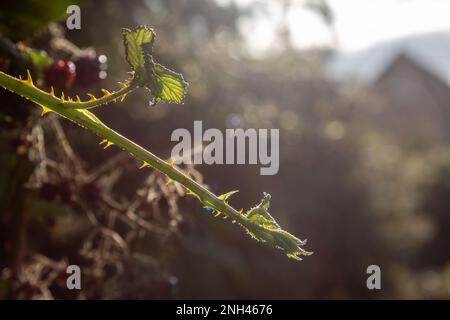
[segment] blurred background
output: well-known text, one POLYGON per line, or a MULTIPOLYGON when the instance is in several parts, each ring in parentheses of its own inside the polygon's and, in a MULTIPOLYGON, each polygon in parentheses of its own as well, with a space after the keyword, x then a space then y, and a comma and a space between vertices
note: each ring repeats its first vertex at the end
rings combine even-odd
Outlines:
POLYGON ((127 76, 120 28, 146 24, 156 29, 155 60, 181 73, 190 84, 186 105, 150 105, 148 92, 136 92, 123 102, 94 110, 106 124, 167 160, 175 143, 169 138, 175 128, 193 129, 193 120, 203 120, 203 128, 280 128, 280 170, 276 176, 261 176, 257 165, 205 165, 185 168, 217 194, 239 188, 240 192, 229 201, 236 207, 249 209, 261 199, 263 190, 272 194, 271 212, 288 231, 309 241, 306 249, 315 253, 300 263, 247 237, 240 228, 212 216, 193 199, 184 197, 184 191, 178 185, 165 185, 165 178, 157 172, 137 170, 137 162, 115 147, 103 151, 96 136, 51 114, 40 118, 38 107, 1 89, 0 106, 0 299, 180 298, 199 299, 223 298, 244 299, 449 299, 450 291, 450 42, 449 1, 403 0, 227 0, 45 1, 26 0, 0 2, 0 70, 18 76, 31 69, 39 86, 48 90, 50 85, 69 94, 99 93, 101 87, 112 89, 127 76), (66 265, 78 264, 82 271, 82 290, 66 290, 66 265), (81 30, 66 30, 66 8, 73 3, 81 7, 81 30), (382 290, 368 290, 366 268, 373 264, 381 267, 382 290))

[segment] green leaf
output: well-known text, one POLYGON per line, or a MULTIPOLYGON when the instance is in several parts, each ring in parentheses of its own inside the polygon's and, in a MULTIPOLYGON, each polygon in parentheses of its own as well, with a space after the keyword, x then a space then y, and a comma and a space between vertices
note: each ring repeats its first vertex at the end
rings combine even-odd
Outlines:
POLYGON ((145 26, 139 26, 131 30, 129 29, 123 29, 122 33, 125 50, 126 58, 132 69, 136 71, 143 70, 145 67, 147 57, 151 54, 153 43, 155 39, 155 34, 152 28, 145 26))
POLYGON ((259 213, 253 213, 252 215, 248 217, 250 221, 254 222, 261 226, 265 228, 272 229, 280 229, 280 227, 272 217, 268 217, 263 214, 259 213))
POLYGON ((268 193, 264 192, 263 194, 264 196, 259 206, 260 207, 265 210, 269 210, 270 204, 271 195, 268 193))
POLYGON ((251 220, 252 220, 254 215, 263 217, 268 220, 275 225, 279 227, 279 226, 275 220, 270 214, 268 211, 270 206, 270 202, 271 196, 269 193, 264 192, 263 194, 264 196, 260 203, 256 206, 252 208, 248 211, 246 216, 251 220))
POLYGON ((270 204, 270 194, 264 192, 264 197, 258 205, 250 209, 245 215, 246 219, 256 225, 248 224, 244 225, 251 237, 259 241, 267 243, 276 248, 284 250, 288 257, 297 260, 301 260, 301 256, 307 256, 313 254, 301 248, 306 242, 299 239, 286 231, 285 232, 268 211, 270 204))
POLYGON ((184 100, 187 90, 188 83, 184 81, 182 74, 173 71, 159 64, 155 63, 149 71, 152 73, 151 78, 149 82, 146 86, 151 91, 153 96, 158 100, 165 102, 182 104, 184 100))
POLYGON ((135 80, 140 86, 144 86, 150 90, 154 98, 154 102, 160 101, 180 104, 184 102, 188 84, 184 80, 183 76, 153 61, 152 53, 153 45, 156 36, 152 28, 145 26, 140 26, 132 30, 128 29, 123 29, 123 39, 125 47, 126 59, 135 72, 135 80))

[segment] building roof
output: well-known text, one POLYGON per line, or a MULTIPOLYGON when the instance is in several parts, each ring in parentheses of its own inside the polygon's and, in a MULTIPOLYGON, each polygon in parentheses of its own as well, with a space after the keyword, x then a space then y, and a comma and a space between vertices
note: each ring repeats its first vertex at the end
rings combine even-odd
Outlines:
POLYGON ((377 80, 398 56, 402 55, 406 56, 437 77, 450 86, 450 30, 445 31, 401 38, 381 43, 370 48, 356 53, 346 53, 338 52, 333 55, 329 62, 327 69, 330 76, 335 79, 341 81, 347 81, 352 80, 367 83, 372 83, 377 80))

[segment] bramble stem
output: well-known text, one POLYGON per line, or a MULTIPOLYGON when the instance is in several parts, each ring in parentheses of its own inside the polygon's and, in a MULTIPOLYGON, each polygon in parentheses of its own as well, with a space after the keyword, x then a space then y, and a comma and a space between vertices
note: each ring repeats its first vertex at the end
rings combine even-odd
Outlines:
POLYGON ((98 135, 106 140, 107 146, 114 144, 129 152, 135 157, 143 162, 143 167, 153 167, 179 183, 189 190, 188 194, 196 196, 204 206, 215 210, 218 214, 222 214, 226 217, 242 226, 255 239, 269 244, 277 248, 284 250, 288 257, 299 260, 301 255, 308 255, 313 254, 300 248, 306 243, 280 228, 273 219, 267 220, 267 214, 256 214, 256 210, 246 215, 230 206, 226 201, 229 195, 233 193, 217 196, 198 183, 171 163, 166 162, 147 150, 108 127, 97 118, 94 114, 87 110, 115 100, 134 90, 138 86, 132 85, 127 85, 115 93, 110 93, 104 90, 105 95, 98 99, 94 98, 87 102, 80 102, 66 101, 55 97, 53 93, 47 93, 34 86, 29 72, 27 80, 21 80, 0 72, 0 86, 5 88, 41 106, 44 114, 48 112, 54 112, 74 122, 98 135))
POLYGON ((85 109, 90 109, 105 104, 115 101, 119 99, 123 100, 127 94, 135 90, 137 87, 133 85, 125 85, 119 90, 111 93, 104 91, 105 92, 104 96, 100 97, 101 98, 92 99, 88 101, 68 101, 60 102, 61 105, 68 108, 85 109))
POLYGON ((180 183, 197 196, 204 205, 217 210, 225 214, 230 218, 245 225, 247 222, 239 212, 220 199, 204 187, 189 177, 174 166, 169 164, 152 153, 121 135, 105 125, 93 114, 86 109, 95 107, 113 100, 133 90, 135 87, 126 87, 114 93, 103 98, 81 103, 73 102, 67 102, 63 103, 57 98, 46 92, 41 90, 33 85, 29 80, 21 80, 10 76, 0 71, 0 86, 18 94, 29 100, 30 100, 45 108, 43 113, 52 111, 90 130, 99 136, 129 152, 134 156, 142 161, 167 175, 171 179, 180 183))

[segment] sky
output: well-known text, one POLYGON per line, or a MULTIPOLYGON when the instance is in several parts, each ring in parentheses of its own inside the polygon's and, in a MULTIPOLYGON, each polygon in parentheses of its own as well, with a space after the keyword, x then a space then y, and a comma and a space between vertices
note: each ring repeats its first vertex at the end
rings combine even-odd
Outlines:
MULTIPOLYGON (((450 0, 327 0, 335 15, 335 27, 339 49, 346 52, 352 52, 364 49, 379 42, 405 36, 421 34, 436 31, 450 30, 450 0)), ((282 8, 279 0, 215 0, 223 3, 234 2, 240 6, 256 5, 258 9, 252 18, 241 20, 240 27, 247 40, 250 51, 256 53, 266 52, 275 46, 277 42, 275 33, 282 20, 282 8)), ((334 46, 333 33, 327 28, 319 17, 301 6, 302 0, 291 0, 298 5, 292 5, 287 17, 292 36, 291 41, 295 47, 334 46)))

